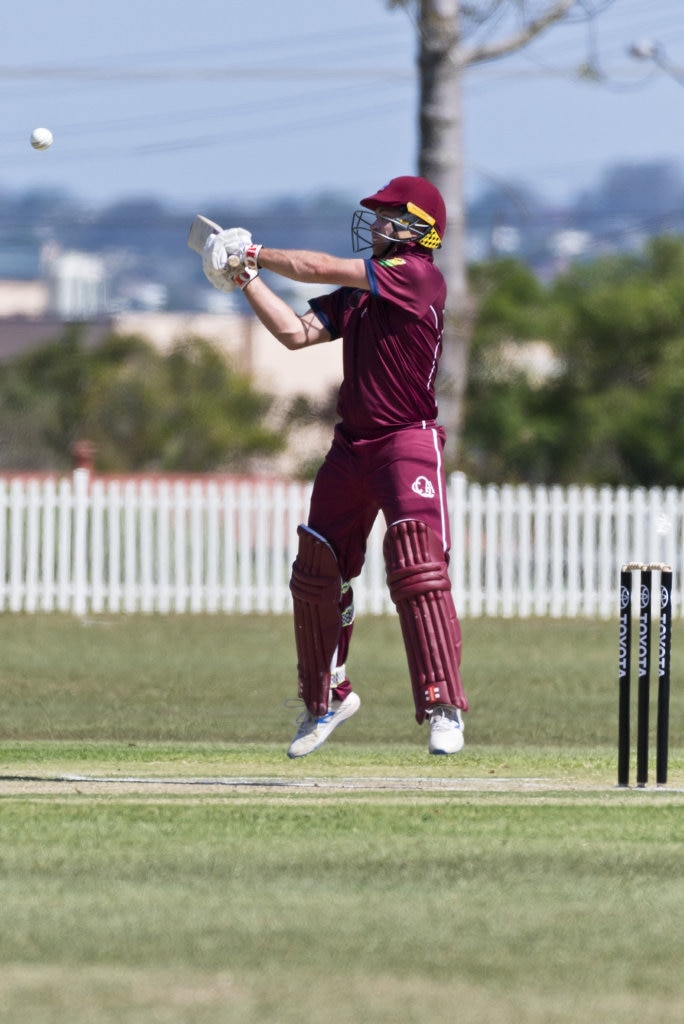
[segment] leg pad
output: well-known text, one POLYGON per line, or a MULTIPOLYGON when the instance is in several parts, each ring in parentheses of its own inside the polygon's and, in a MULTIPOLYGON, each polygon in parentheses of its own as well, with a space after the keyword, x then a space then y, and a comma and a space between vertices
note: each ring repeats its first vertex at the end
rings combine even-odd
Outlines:
POLYGON ((398 611, 408 662, 416 711, 417 722, 422 722, 429 707, 436 704, 452 705, 467 712, 468 704, 463 688, 460 672, 461 646, 461 631, 452 596, 445 554, 438 537, 427 525, 419 521, 407 520, 392 524, 386 534, 383 547, 389 591, 398 611))
POLYGON ((303 525, 298 527, 299 545, 297 556, 292 568, 290 587, 293 600, 295 639, 298 662, 298 693, 311 713, 319 717, 327 712, 331 682, 331 673, 334 667, 342 626, 340 604, 342 593, 342 581, 336 557, 327 541, 303 525))

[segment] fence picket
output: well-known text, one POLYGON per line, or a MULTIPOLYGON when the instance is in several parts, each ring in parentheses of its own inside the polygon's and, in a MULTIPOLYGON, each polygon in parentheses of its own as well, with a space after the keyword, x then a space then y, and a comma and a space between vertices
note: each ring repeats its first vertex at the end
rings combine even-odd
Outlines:
POLYGON ((500 546, 499 523, 499 489, 491 485, 486 488, 485 494, 484 539, 484 555, 485 563, 484 584, 485 590, 484 601, 485 611, 488 616, 496 616, 499 612, 499 566, 500 546))
POLYGON ((252 498, 252 489, 245 483, 241 483, 238 490, 239 499, 238 504, 238 584, 239 588, 238 607, 241 612, 247 612, 252 610, 252 543, 251 536, 252 498))
POLYGON ((469 611, 476 616, 481 616, 484 591, 482 573, 482 547, 483 543, 482 532, 482 488, 476 484, 470 488, 469 501, 470 518, 469 573, 469 589, 464 608, 465 615, 469 611))
POLYGON ((515 546, 514 542, 515 502, 513 491, 510 486, 504 486, 501 490, 500 498, 501 502, 501 596, 500 613, 506 617, 511 617, 515 611, 515 546))
POLYGON ((285 532, 287 513, 287 494, 283 483, 276 482, 273 488, 272 497, 272 533, 271 600, 270 610, 275 613, 283 613, 287 607, 287 600, 286 557, 284 553, 286 549, 286 541, 285 532))
POLYGON ((59 484, 57 498, 57 609, 61 612, 67 612, 72 610, 72 535, 73 531, 72 510, 72 482, 64 477, 59 484))
POLYGON ((24 547, 23 517, 25 505, 24 496, 24 481, 15 478, 11 483, 9 499, 9 538, 10 542, 9 591, 9 611, 14 612, 21 610, 23 598, 23 569, 24 547))
POLYGON ((74 472, 73 483, 73 586, 72 609, 75 614, 84 615, 87 609, 87 596, 86 589, 88 554, 87 550, 89 486, 89 473, 85 470, 81 469, 74 472))
POLYGON ((148 480, 143 480, 140 485, 139 497, 140 509, 140 611, 148 613, 154 611, 154 560, 155 546, 154 542, 155 518, 154 498, 152 490, 152 483, 148 480))
POLYGON ((567 535, 565 551, 566 563, 566 587, 567 595, 565 613, 568 617, 576 617, 580 611, 582 598, 582 562, 580 552, 580 489, 572 484, 567 491, 567 535))
POLYGON ((189 494, 189 502, 190 510, 189 514, 190 582, 189 608, 191 612, 198 613, 204 610, 204 568, 203 553, 206 533, 204 513, 203 490, 196 481, 191 484, 189 494))
POLYGON ((157 587, 157 601, 156 610, 163 614, 169 614, 172 605, 171 566, 171 554, 170 537, 172 510, 171 491, 168 481, 161 481, 158 486, 157 491, 156 563, 158 576, 157 587))
POLYGON ((534 559, 533 563, 534 583, 534 611, 537 616, 542 616, 548 613, 548 603, 549 549, 548 543, 549 527, 549 494, 546 488, 537 486, 534 493, 534 523, 533 527, 534 545, 534 559))
POLYGON ((220 509, 218 488, 216 482, 210 481, 207 486, 206 501, 206 572, 205 595, 205 610, 209 613, 213 614, 219 611, 219 570, 220 552, 219 539, 220 509))
POLYGON ((187 576, 186 508, 186 488, 182 481, 177 481, 174 488, 173 516, 174 532, 173 588, 174 598, 174 611, 178 613, 185 613, 188 593, 187 576))
POLYGON ((262 613, 267 612, 270 606, 268 580, 269 558, 272 512, 271 489, 262 483, 258 483, 254 492, 255 505, 254 526, 255 530, 254 545, 254 580, 256 591, 254 601, 255 610, 262 613))
POLYGON ((132 613, 136 610, 137 598, 137 531, 139 507, 138 502, 138 492, 134 481, 127 481, 124 487, 123 514, 124 543, 123 574, 124 609, 126 613, 132 613))
POLYGON ((92 483, 91 506, 91 558, 90 607, 93 613, 98 614, 103 612, 105 608, 105 553, 106 549, 105 538, 105 486, 103 480, 97 479, 92 483))
POLYGON ((37 610, 39 603, 39 576, 41 539, 40 534, 40 504, 38 498, 39 485, 37 480, 33 479, 27 482, 27 502, 25 586, 25 598, 24 609, 31 614, 37 610))
POLYGON ((113 613, 119 613, 121 605, 121 572, 120 568, 121 540, 120 515, 121 507, 121 490, 119 481, 111 481, 111 486, 108 490, 107 514, 108 558, 108 610, 113 613))
POLYGON ((517 489, 518 517, 518 595, 517 612, 522 617, 527 617, 531 614, 532 606, 532 582, 534 574, 531 557, 532 547, 532 498, 530 489, 525 484, 517 489))
MULTIPOLYGON (((54 480, 48 479, 45 484, 44 492, 42 498, 43 524, 41 570, 42 574, 41 601, 41 607, 43 611, 54 611, 54 606, 53 602, 55 589, 54 577, 55 565, 55 531, 56 485, 54 480)), ((3 556, 0 564, 4 564, 5 560, 3 556)))

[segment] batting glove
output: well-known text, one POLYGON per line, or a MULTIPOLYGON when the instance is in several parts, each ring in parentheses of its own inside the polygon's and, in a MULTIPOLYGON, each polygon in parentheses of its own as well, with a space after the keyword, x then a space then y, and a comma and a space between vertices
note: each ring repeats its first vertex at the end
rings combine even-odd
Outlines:
POLYGON ((258 275, 257 257, 262 246, 252 243, 250 233, 242 228, 229 228, 212 235, 208 238, 203 251, 203 267, 205 275, 214 286, 224 291, 229 291, 236 285, 243 289, 258 275))
POLYGON ((252 241, 251 235, 245 228, 230 228, 210 235, 205 244, 203 252, 203 266, 214 271, 223 271, 231 269, 236 269, 243 264, 242 255, 245 249, 252 241))
POLYGON ((226 241, 233 248, 247 241, 251 241, 251 235, 243 229, 232 229, 213 234, 208 237, 203 250, 202 257, 203 269, 205 276, 214 287, 223 292, 231 292, 238 286, 229 274, 231 262, 234 270, 241 270, 243 266, 241 259, 228 251, 226 241))
POLYGON ((229 293, 235 290, 238 286, 236 282, 223 271, 216 271, 208 269, 206 265, 203 265, 204 274, 207 279, 214 287, 220 291, 229 293))

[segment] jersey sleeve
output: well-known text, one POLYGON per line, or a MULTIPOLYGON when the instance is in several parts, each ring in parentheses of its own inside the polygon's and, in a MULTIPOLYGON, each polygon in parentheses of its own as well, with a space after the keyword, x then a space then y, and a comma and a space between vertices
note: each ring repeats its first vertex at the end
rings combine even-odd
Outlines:
POLYGON ((367 274, 371 294, 398 306, 416 318, 423 316, 430 305, 434 304, 436 295, 443 280, 440 273, 430 259, 408 255, 398 256, 385 259, 369 258, 365 260, 367 274))
POLYGON ((308 305, 331 335, 331 341, 341 337, 343 332, 345 300, 351 289, 345 288, 339 288, 333 292, 308 300, 308 305))

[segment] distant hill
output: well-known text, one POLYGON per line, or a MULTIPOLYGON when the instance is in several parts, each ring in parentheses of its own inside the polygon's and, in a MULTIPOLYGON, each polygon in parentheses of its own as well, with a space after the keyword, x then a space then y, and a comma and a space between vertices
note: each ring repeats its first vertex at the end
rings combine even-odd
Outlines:
MULTIPOLYGON (((32 191, 17 195, 0 190, 0 279, 32 279, 40 276, 40 255, 44 244, 100 254, 106 263, 110 302, 120 310, 148 301, 171 311, 207 309, 208 291, 197 256, 186 248, 186 235, 193 215, 200 211, 225 226, 238 225, 248 228, 256 239, 272 246, 322 250, 349 256, 351 216, 359 197, 334 194, 278 197, 254 207, 228 203, 200 210, 171 208, 154 197, 129 198, 96 208, 58 190, 32 191)), ((560 260, 585 258, 593 253, 633 249, 653 234, 684 233, 684 182, 679 165, 660 161, 607 168, 594 189, 584 190, 562 208, 550 206, 522 182, 491 186, 468 205, 467 256, 472 262, 500 255, 515 255, 541 275, 552 275, 560 260)))

